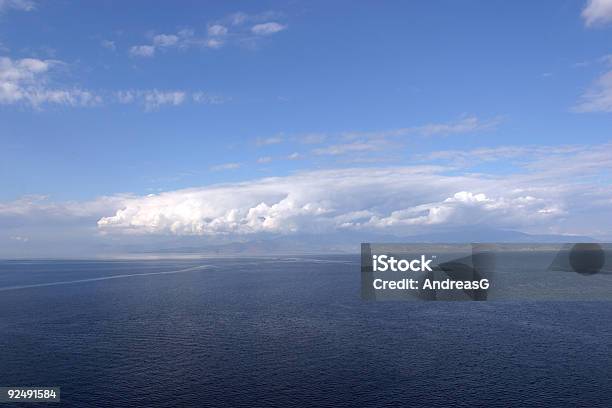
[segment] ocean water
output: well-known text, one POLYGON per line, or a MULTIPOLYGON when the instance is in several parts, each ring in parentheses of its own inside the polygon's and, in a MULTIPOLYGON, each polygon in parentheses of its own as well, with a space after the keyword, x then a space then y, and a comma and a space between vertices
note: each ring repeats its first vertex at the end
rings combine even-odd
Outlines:
POLYGON ((164 407, 204 406, 251 407, 267 406, 288 407, 332 406, 337 407, 410 406, 437 407, 612 407, 612 302, 365 302, 360 299, 359 256, 324 256, 299 258, 169 261, 0 261, 0 386, 61 386, 62 406, 87 407, 131 406, 164 407))

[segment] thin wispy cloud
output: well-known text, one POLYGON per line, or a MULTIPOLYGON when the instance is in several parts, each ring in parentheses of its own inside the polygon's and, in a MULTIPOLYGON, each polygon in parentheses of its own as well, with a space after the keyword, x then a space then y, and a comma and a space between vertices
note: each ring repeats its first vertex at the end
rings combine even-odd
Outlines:
POLYGON ((458 120, 447 122, 428 123, 423 125, 385 130, 365 132, 357 131, 343 132, 342 137, 347 140, 357 139, 370 140, 398 139, 403 137, 412 136, 421 136, 426 137, 468 134, 472 134, 490 131, 494 131, 502 121, 501 117, 482 119, 472 115, 468 115, 458 120))
POLYGON ((263 156, 265 157, 260 157, 257 159, 257 163, 262 164, 266 164, 272 162, 272 157, 268 156, 263 156))
POLYGON ((256 146, 265 146, 279 144, 284 142, 284 137, 282 136, 270 136, 272 137, 262 138, 257 138, 255 142, 256 146))
POLYGON ((573 111, 581 113, 582 112, 612 112, 612 71, 608 71, 597 79, 593 85, 585 92, 581 96, 579 101, 576 106, 573 107, 573 111))
POLYGON ((29 0, 0 0, 0 13, 10 10, 25 11, 31 11, 35 10, 36 6, 36 2, 29 0))
POLYGON ((110 40, 103 40, 99 43, 102 47, 111 51, 116 51, 117 48, 115 42, 110 40))
POLYGON ((270 35, 285 30, 288 26, 275 22, 267 22, 269 23, 258 24, 254 25, 251 29, 252 32, 257 35, 270 35))
POLYGON ((310 133, 308 134, 300 135, 294 138, 297 141, 302 144, 320 144, 326 141, 328 137, 328 136, 322 133, 310 133))
POLYGON ((350 153, 354 153, 369 152, 381 150, 381 145, 376 142, 355 142, 353 143, 337 144, 315 149, 313 151, 314 154, 319 155, 341 155, 350 153))
POLYGON ((210 168, 211 171, 222 171, 239 169, 241 167, 241 163, 231 162, 229 163, 225 163, 212 166, 210 168))

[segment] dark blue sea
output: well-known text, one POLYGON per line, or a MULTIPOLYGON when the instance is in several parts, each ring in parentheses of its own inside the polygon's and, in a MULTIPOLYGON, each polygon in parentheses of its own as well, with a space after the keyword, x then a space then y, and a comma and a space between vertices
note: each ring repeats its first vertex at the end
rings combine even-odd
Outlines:
POLYGON ((378 407, 385 406, 440 407, 612 407, 612 302, 368 302, 360 300, 360 274, 357 256, 322 256, 300 258, 164 261, 0 261, 0 386, 60 386, 62 406, 81 407, 267 407, 378 407))

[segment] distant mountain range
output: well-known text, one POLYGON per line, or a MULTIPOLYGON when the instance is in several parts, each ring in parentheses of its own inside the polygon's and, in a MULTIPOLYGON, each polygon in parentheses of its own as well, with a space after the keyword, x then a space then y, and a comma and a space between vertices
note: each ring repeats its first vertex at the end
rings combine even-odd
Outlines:
POLYGON ((343 233, 296 235, 289 235, 247 240, 239 242, 211 243, 210 241, 198 243, 198 239, 193 237, 179 242, 158 242, 152 248, 132 247, 122 249, 131 254, 169 256, 173 255, 218 256, 259 256, 266 255, 359 253, 361 242, 411 243, 467 243, 472 242, 545 243, 590 242, 597 241, 587 236, 542 234, 534 235, 516 231, 506 230, 475 228, 454 229, 440 230, 431 233, 406 236, 383 234, 361 233, 343 233))

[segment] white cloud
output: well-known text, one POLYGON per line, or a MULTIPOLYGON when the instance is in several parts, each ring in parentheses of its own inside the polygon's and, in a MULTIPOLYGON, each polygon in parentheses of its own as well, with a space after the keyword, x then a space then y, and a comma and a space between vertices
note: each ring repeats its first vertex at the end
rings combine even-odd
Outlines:
POLYGON ((409 234, 422 232, 437 226, 481 226, 525 230, 533 232, 578 233, 591 234, 608 230, 612 225, 609 215, 612 193, 606 184, 604 175, 612 169, 612 145, 571 147, 550 147, 551 155, 547 155, 545 146, 526 163, 514 171, 507 171, 502 174, 461 174, 455 169, 429 165, 386 168, 358 168, 312 171, 281 177, 268 178, 246 182, 173 191, 145 197, 127 198, 118 211, 99 220, 98 225, 101 231, 114 232, 192 235, 238 235, 264 233, 300 233, 329 232, 345 229, 409 234))
MULTIPOLYGON (((513 170, 506 169, 503 173, 475 174, 437 165, 419 165, 383 168, 356 168, 310 171, 284 176, 165 192, 146 196, 125 195, 100 198, 92 201, 55 203, 44 197, 27 197, 11 202, 0 202, 0 227, 27 223, 33 226, 78 224, 83 231, 97 223, 98 231, 118 239, 126 234, 225 236, 231 239, 252 234, 327 233, 341 230, 394 233, 406 235, 416 234, 450 226, 479 226, 520 230, 535 233, 573 233, 609 237, 612 221, 609 216, 612 194, 609 188, 609 175, 612 168, 612 144, 598 146, 550 147, 554 154, 546 154, 546 145, 528 162, 513 170)), ((12 228, 5 231, 10 236, 33 236, 34 230, 12 228)), ((236 168, 239 163, 226 163, 218 166, 219 170, 236 168)), ((507 151, 521 148, 508 146, 507 151)))
POLYGON ((259 35, 268 35, 276 33, 285 30, 288 26, 274 22, 269 22, 267 23, 257 24, 252 27, 251 30, 254 34, 259 35))
POLYGON ((263 138, 257 138, 255 142, 257 146, 265 146, 270 145, 279 144, 284 142, 284 137, 282 136, 271 136, 273 137, 263 138))
POLYGON ((257 14, 235 13, 213 22, 209 22, 206 29, 206 33, 198 35, 194 29, 190 28, 183 29, 173 34, 161 34, 153 35, 149 44, 138 45, 132 46, 129 50, 129 54, 134 57, 154 57, 158 51, 164 51, 172 48, 185 49, 195 48, 206 49, 218 49, 230 44, 255 49, 260 37, 272 34, 286 29, 287 25, 276 22, 270 22, 269 19, 280 19, 284 17, 281 13, 270 11, 257 14))
POLYGON ((137 46, 132 46, 129 51, 130 55, 134 57, 147 57, 145 58, 153 57, 155 54, 155 47, 152 45, 139 45, 137 46))
POLYGON ((211 166, 210 169, 212 171, 216 171, 233 170, 237 169, 241 167, 241 164, 232 162, 233 163, 227 163, 211 166))
POLYGON ((0 104, 12 104, 23 103, 36 108, 46 104, 54 104, 70 106, 91 106, 101 103, 101 97, 89 91, 76 88, 55 88, 49 85, 48 73, 56 66, 62 65, 59 61, 28 58, 16 60, 6 57, 0 57, 0 104))
POLYGON ((261 164, 270 163, 272 161, 272 157, 268 156, 264 156, 266 157, 261 157, 257 159, 257 163, 261 164))
POLYGON ((344 154, 355 153, 370 152, 380 150, 381 146, 378 142, 374 141, 368 142, 358 142, 343 144, 330 145, 330 146, 314 149, 313 152, 317 155, 340 155, 344 154))
POLYGON ((293 153, 287 156, 287 159, 290 160, 297 160, 303 157, 298 153, 296 152, 293 153))
POLYGON ((414 131, 425 136, 435 136, 444 135, 461 134, 473 132, 477 132, 494 129, 499 124, 500 120, 497 118, 489 120, 483 121, 474 116, 468 116, 458 121, 449 123, 436 123, 428 124, 412 129, 414 131))
POLYGON ((604 25, 612 22, 612 0, 588 0, 586 7, 582 10, 582 17, 588 27, 599 25, 604 25))
POLYGON ((200 91, 191 93, 181 90, 164 90, 151 89, 149 90, 124 90, 115 92, 114 95, 116 101, 122 104, 129 104, 134 103, 142 105, 146 111, 153 111, 163 106, 176 106, 181 105, 191 99, 194 103, 215 105, 228 102, 231 98, 215 95, 200 91))
POLYGON ((155 35, 153 38, 153 45, 157 46, 158 47, 169 47, 177 45, 179 41, 179 37, 177 35, 159 34, 160 35, 155 35))
POLYGON ((231 98, 212 94, 207 93, 205 92, 199 91, 192 94, 192 98, 194 102, 204 104, 217 105, 225 103, 231 100, 231 98))
POLYGON ((119 103, 127 104, 137 102, 142 104, 145 108, 145 110, 150 111, 155 110, 164 105, 179 106, 186 100, 186 93, 183 91, 160 91, 156 89, 151 90, 123 91, 116 92, 116 96, 119 103))
POLYGON ((317 171, 229 185, 182 190, 128 200, 116 214, 99 219, 98 226, 103 231, 197 235, 273 233, 328 232, 344 229, 386 230, 390 232, 415 232, 432 225, 459 225, 482 224, 489 226, 536 226, 564 214, 563 204, 549 186, 530 187, 530 191, 519 189, 511 180, 488 180, 477 177, 444 175, 442 169, 425 166, 381 169, 357 169, 317 171))
POLYGON ((500 117, 484 120, 472 115, 470 115, 455 121, 435 123, 429 123, 424 125, 387 130, 368 132, 347 132, 343 134, 344 139, 361 139, 380 140, 388 138, 397 138, 405 136, 417 135, 426 137, 455 135, 495 130, 501 121, 500 117))
POLYGON ((215 24, 213 25, 208 27, 208 35, 211 36, 223 36, 227 34, 228 33, 228 29, 224 26, 219 24, 215 24))
POLYGON ((22 11, 31 11, 35 9, 36 5, 34 1, 28 0, 0 0, 0 13, 10 9, 22 11))
POLYGON ((228 18, 231 24, 234 25, 240 25, 247 21, 250 17, 245 13, 241 12, 238 12, 231 14, 228 18))
POLYGON ((577 112, 612 112, 612 71, 609 71, 602 75, 581 97, 580 102, 572 109, 577 112))
POLYGON ((185 99, 185 92, 181 91, 176 91, 164 92, 156 90, 153 90, 144 92, 144 102, 146 110, 153 110, 158 108, 163 105, 171 105, 175 106, 179 105, 183 103, 185 99))

